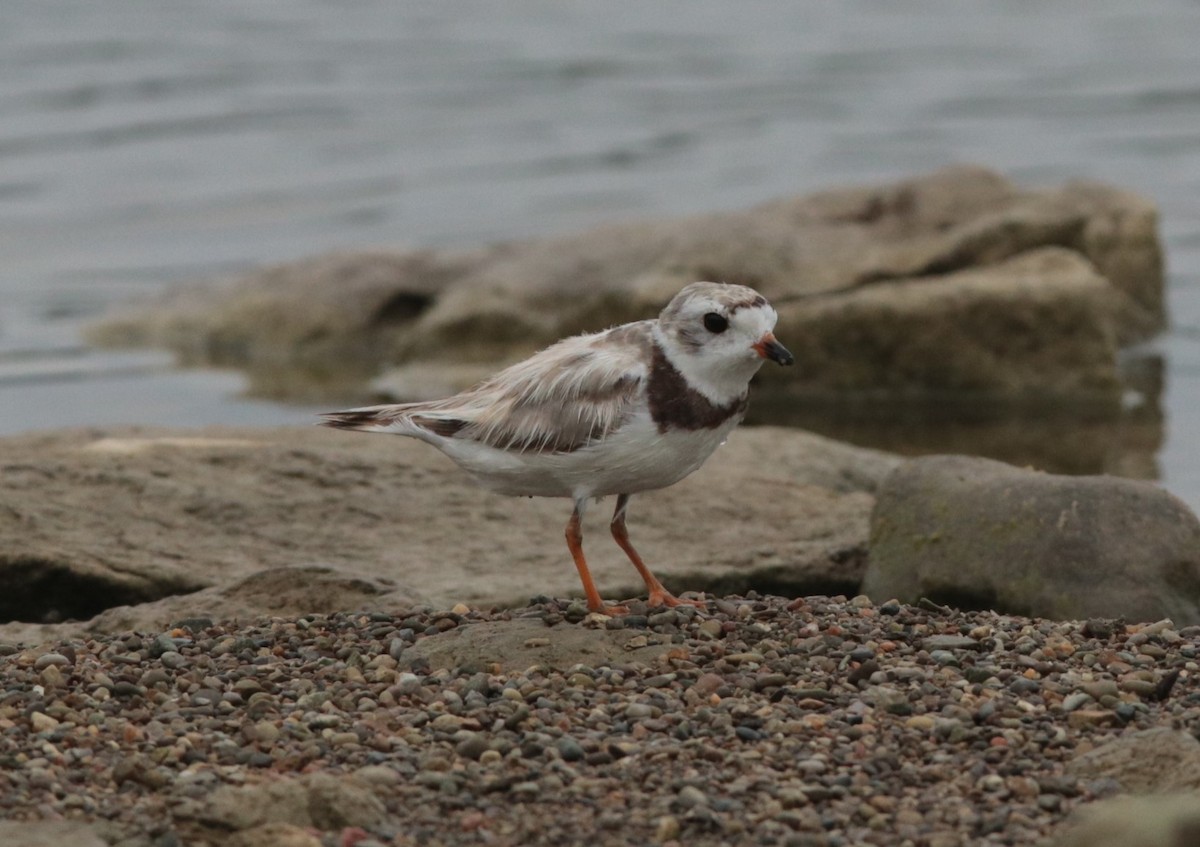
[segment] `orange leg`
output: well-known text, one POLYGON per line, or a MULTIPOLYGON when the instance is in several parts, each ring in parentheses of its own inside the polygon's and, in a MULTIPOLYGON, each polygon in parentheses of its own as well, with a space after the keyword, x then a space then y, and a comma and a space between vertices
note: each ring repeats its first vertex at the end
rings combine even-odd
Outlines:
POLYGON ((579 573, 586 598, 589 611, 609 615, 624 614, 628 612, 628 608, 621 606, 606 606, 603 601, 593 581, 583 552, 582 543, 581 518, 586 501, 577 501, 565 532, 567 544, 579 573))
POLYGON ((648 603, 650 607, 663 606, 672 607, 680 605, 690 605, 700 608, 707 608, 704 602, 677 598, 668 591, 650 571, 644 563, 629 539, 625 521, 625 512, 631 495, 623 494, 618 496, 610 528, 614 539, 628 557, 643 579, 648 591, 648 603))

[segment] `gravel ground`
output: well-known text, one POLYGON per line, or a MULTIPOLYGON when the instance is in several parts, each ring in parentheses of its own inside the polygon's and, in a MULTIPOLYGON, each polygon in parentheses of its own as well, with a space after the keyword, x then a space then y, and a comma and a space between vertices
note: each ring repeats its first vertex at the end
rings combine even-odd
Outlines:
POLYGON ((344 614, 223 624, 191 619, 164 633, 118 635, 28 649, 0 644, 0 819, 90 821, 108 842, 130 845, 257 844, 304 845, 597 844, 964 845, 1036 844, 1081 803, 1116 789, 1110 780, 1079 781, 1064 764, 1132 726, 1200 729, 1200 693, 1196 681, 1200 629, 1106 621, 1062 622, 837 597, 794 600, 752 594, 709 602, 707 610, 643 610, 617 620, 585 615, 579 603, 538 598, 527 608, 495 611, 415 609, 406 616, 344 614), (547 664, 506 672, 502 659, 518 649, 549 649, 589 628, 617 647, 610 659, 573 660, 567 650, 547 664), (496 641, 447 669, 426 648, 485 620, 493 633, 510 628, 520 643, 496 641))

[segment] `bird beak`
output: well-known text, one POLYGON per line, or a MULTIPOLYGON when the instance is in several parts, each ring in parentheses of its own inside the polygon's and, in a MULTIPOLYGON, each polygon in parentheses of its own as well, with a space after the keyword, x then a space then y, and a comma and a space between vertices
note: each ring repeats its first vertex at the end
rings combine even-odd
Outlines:
POLYGON ((768 332, 757 342, 752 346, 759 356, 785 366, 794 364, 794 357, 775 337, 772 332, 768 332))

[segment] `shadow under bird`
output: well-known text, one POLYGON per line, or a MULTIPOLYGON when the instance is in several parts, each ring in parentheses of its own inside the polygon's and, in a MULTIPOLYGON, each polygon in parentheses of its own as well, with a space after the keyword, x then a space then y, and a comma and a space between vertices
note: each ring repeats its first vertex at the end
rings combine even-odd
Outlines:
POLYGON ((698 469, 743 418, 748 404, 749 382, 765 360, 791 366, 795 359, 773 334, 778 315, 763 296, 746 286, 698 281, 683 288, 655 319, 633 322, 596 333, 567 338, 449 398, 433 401, 365 407, 322 415, 324 425, 342 429, 403 435, 426 441, 448 456, 481 486, 505 495, 572 498, 575 506, 566 528, 566 541, 579 573, 590 611, 611 614, 625 613, 626 607, 605 605, 590 575, 582 547, 581 520, 589 500, 617 494, 610 532, 646 583, 649 606, 704 605, 674 597, 649 570, 629 540, 625 519, 631 494, 670 486, 698 469))

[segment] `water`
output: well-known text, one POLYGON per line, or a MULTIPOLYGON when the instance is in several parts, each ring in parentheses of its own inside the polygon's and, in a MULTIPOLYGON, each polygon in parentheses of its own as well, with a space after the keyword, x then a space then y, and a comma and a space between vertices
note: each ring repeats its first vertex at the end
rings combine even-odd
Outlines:
POLYGON ((1101 179, 1139 191, 1161 204, 1174 329, 1147 348, 1166 359, 1165 438, 1156 459, 1166 485, 1200 508, 1200 50, 1200 5, 1182 0, 967 4, 959 2, 681 2, 584 4, 549 0, 491 2, 323 2, 4 0, 0 19, 0 433, 74 425, 128 422, 175 424, 304 422, 310 410, 240 399, 238 374, 175 371, 163 355, 97 352, 79 346, 79 325, 113 303, 178 282, 334 249, 368 246, 462 246, 504 238, 565 232, 605 221, 742 207, 782 194, 909 176, 955 162, 985 163, 1026 184, 1052 184, 1074 177, 1101 179))

